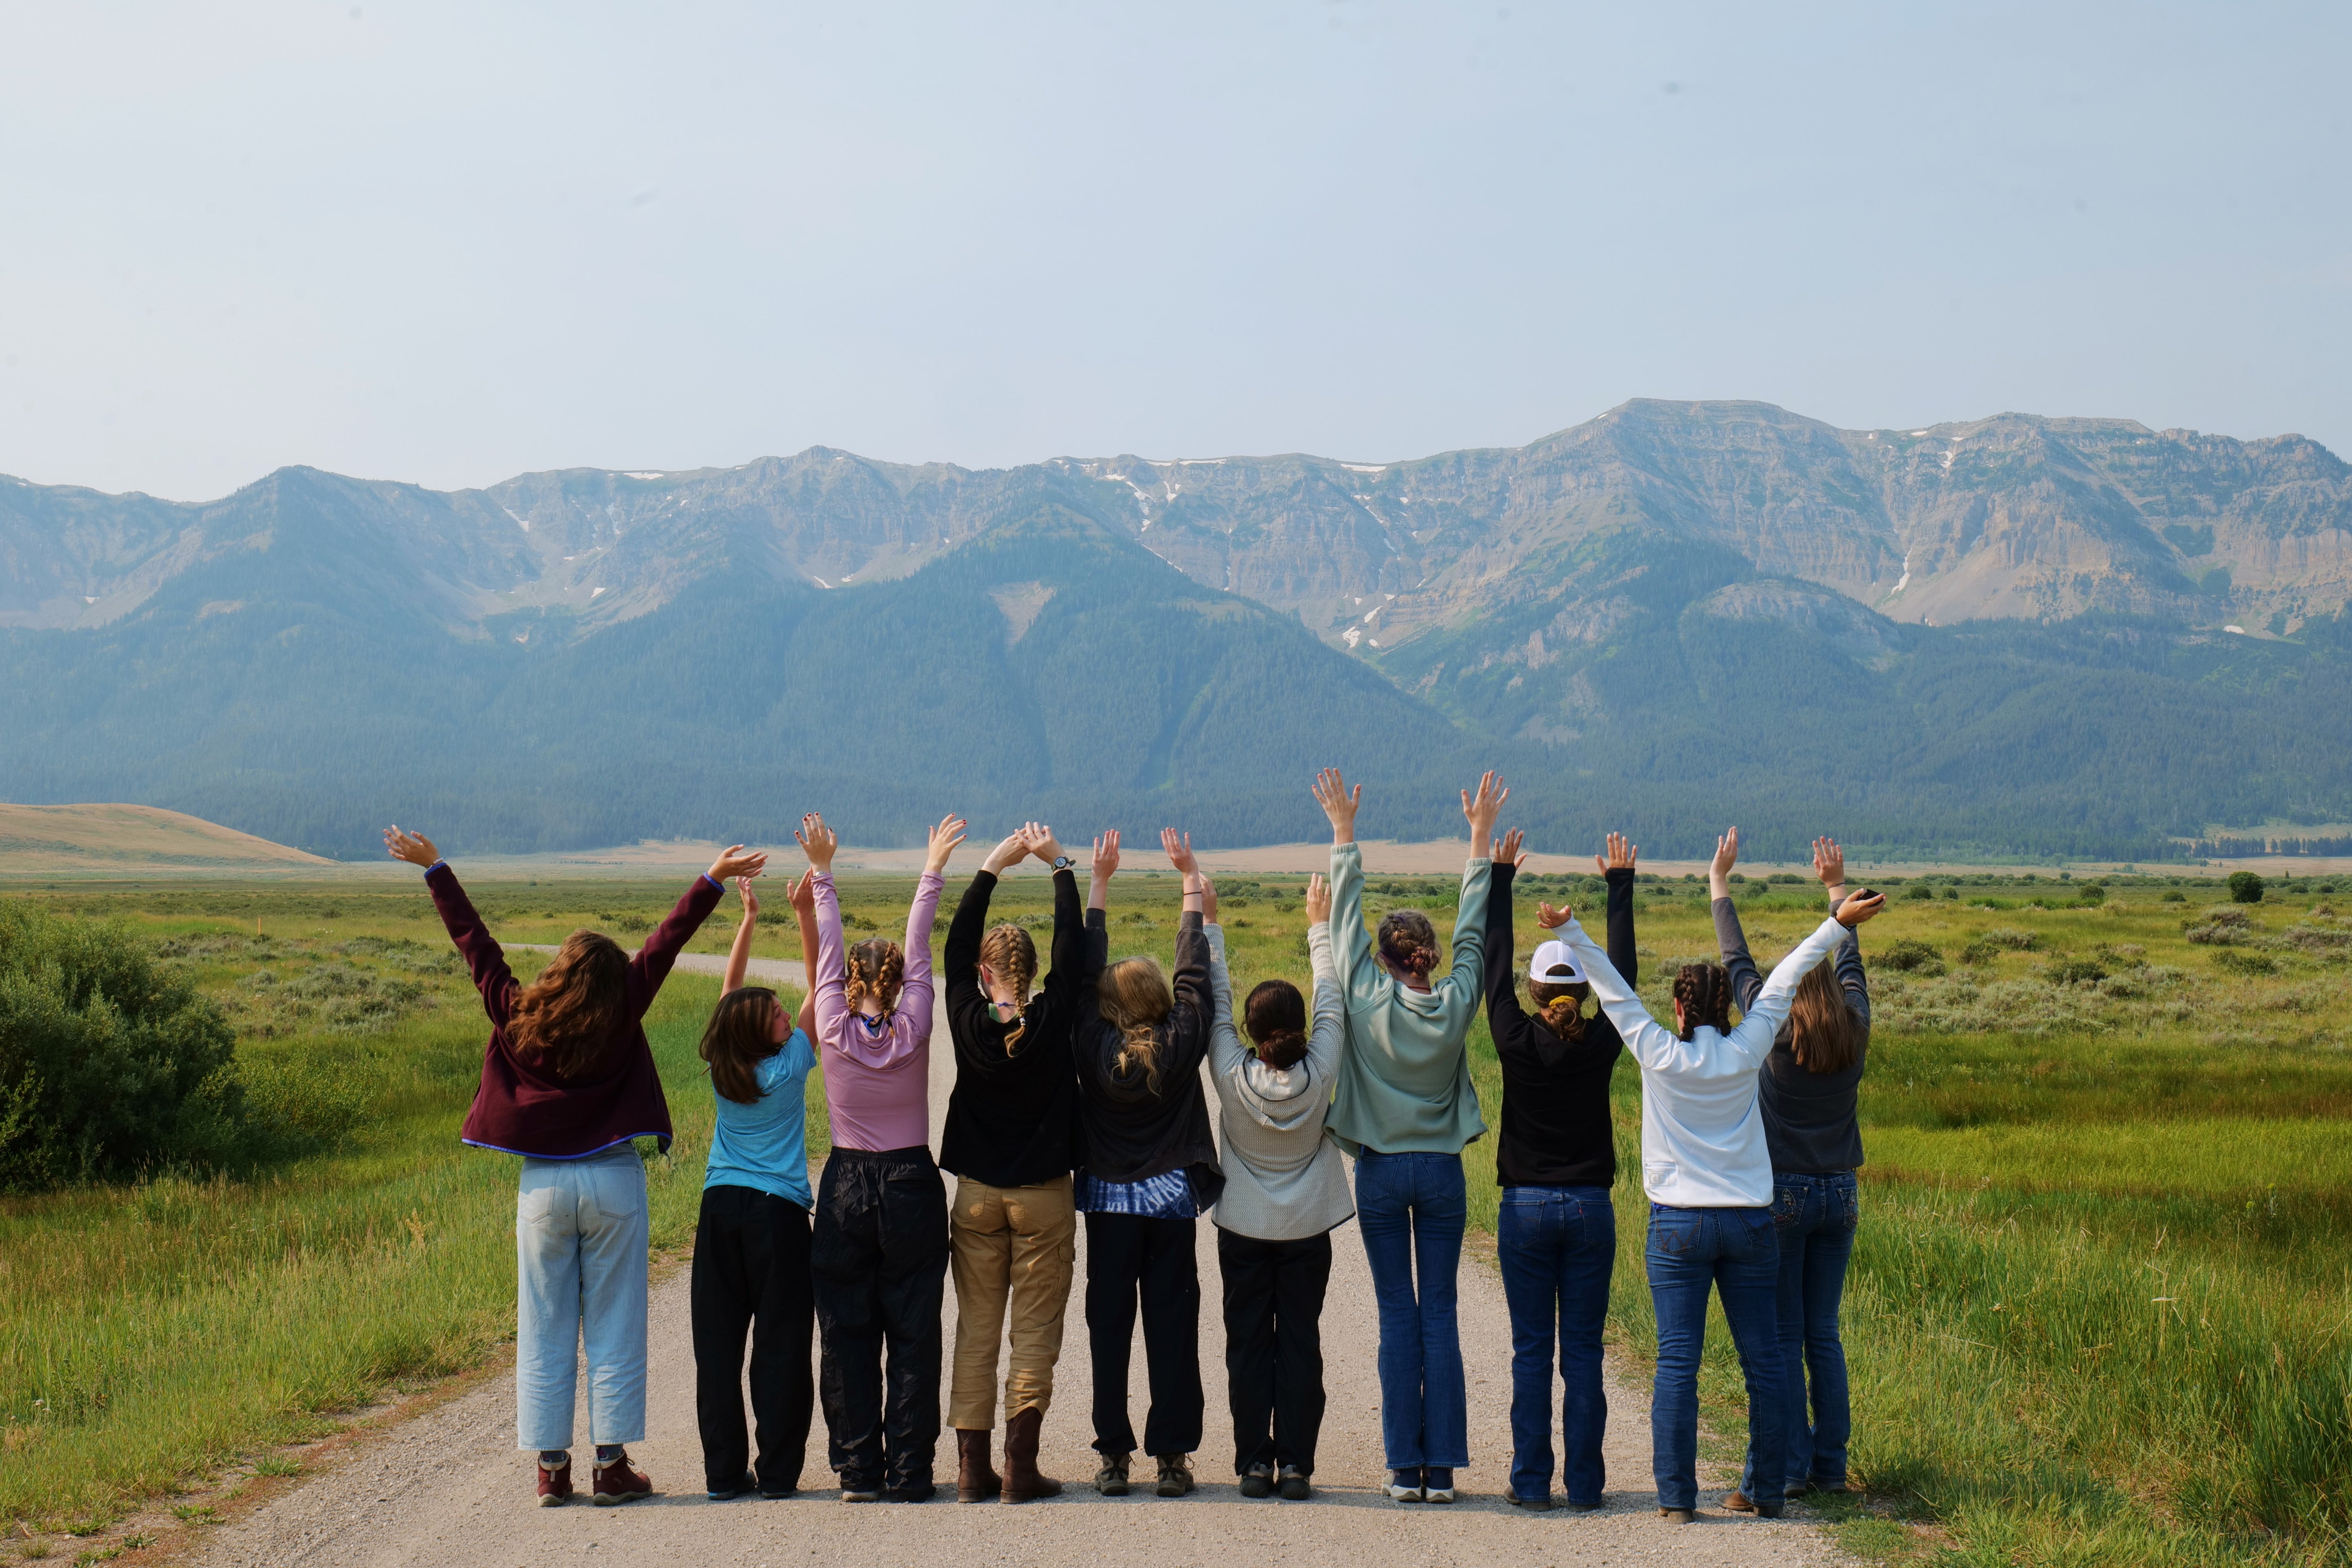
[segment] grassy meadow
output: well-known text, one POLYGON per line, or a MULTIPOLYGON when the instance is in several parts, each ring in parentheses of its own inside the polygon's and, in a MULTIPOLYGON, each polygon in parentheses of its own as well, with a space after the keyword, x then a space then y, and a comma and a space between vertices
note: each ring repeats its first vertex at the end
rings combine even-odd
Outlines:
MULTIPOLYGON (((2274 886, 2262 904, 2230 907, 2214 881, 2119 876, 2098 901, 2052 878, 1874 878, 1892 903, 1864 934, 1879 1020, 1863 1094, 1864 1218, 1846 1300, 1858 1477, 1874 1496, 1837 1527, 1847 1546, 1883 1556, 1937 1550, 1957 1563, 2342 1562, 2352 1495, 2352 965, 2351 887, 2274 886)), ((0 1199, 0 1520, 48 1531, 117 1517, 142 1498, 190 1487, 403 1386, 484 1361, 511 1333, 513 1160, 457 1145, 486 1027, 421 888, 374 882, 303 887, 179 883, 21 889, 65 913, 124 921, 194 977, 237 1026, 239 1069, 257 1110, 313 1132, 320 1152, 268 1167, 0 1199)), ((693 1044, 717 984, 678 974, 648 1020, 679 1135, 667 1158, 647 1152, 657 1247, 689 1237, 711 1112, 693 1044)), ((471 885, 495 931, 510 942, 552 942, 580 924, 641 935, 679 889, 644 880, 471 885)), ((1263 877, 1221 883, 1237 987, 1276 973, 1307 979, 1300 879, 1263 877)), ((1645 880, 1637 914, 1645 994, 1659 1006, 1673 965, 1713 953, 1702 883, 1645 880)), ((1167 872, 1122 875, 1112 894, 1113 954, 1171 952, 1179 885, 1167 872)), ((1639 1184, 1621 1180, 1614 1331, 1636 1359, 1651 1343, 1639 1184)), ((1820 918, 1814 885, 1748 881, 1738 889, 1752 946, 1769 963, 1820 918)), ((845 920, 854 931, 900 929, 911 878, 846 879, 845 920)), ((1454 883, 1372 868, 1367 903, 1451 916, 1454 883)), ((1717 1426, 1738 1431, 1737 1366, 1718 1318, 1706 1378, 1717 1426)), ((1521 947, 1539 895, 1598 914, 1598 879, 1536 878, 1520 889, 1521 947)), ((1623 1172, 1637 1171, 1638 1072, 1623 1062, 1613 1083, 1623 1172)), ((1490 1142, 1468 1151, 1474 1225, 1492 1229, 1496 1201, 1490 1142)), ((999 890, 997 909, 1044 930, 1046 881, 1018 877, 999 890)), ((1493 1123, 1501 1088, 1482 1018, 1472 1038, 1474 1072, 1493 1123)), ((772 900, 761 955, 798 957, 789 911, 772 900)), ((731 932, 732 899, 694 946, 721 952, 731 932)), ((813 1085, 812 1150, 822 1151, 822 1089, 813 1085)))

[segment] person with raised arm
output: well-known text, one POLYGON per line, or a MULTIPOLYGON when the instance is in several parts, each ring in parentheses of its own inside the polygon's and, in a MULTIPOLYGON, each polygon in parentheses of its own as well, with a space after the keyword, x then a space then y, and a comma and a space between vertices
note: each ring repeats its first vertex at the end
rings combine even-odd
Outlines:
MULTIPOLYGON (((1104 1496, 1128 1495, 1136 1441, 1128 1409, 1129 1365, 1139 1303, 1150 1396, 1143 1448, 1157 1463, 1156 1495, 1178 1498, 1194 1489, 1190 1457, 1202 1439, 1204 1401, 1198 1356, 1200 1292, 1196 1259, 1196 1217, 1217 1201, 1223 1184, 1200 1077, 1213 1012, 1202 911, 1205 886, 1187 837, 1166 828, 1161 847, 1184 879, 1173 988, 1152 958, 1130 957, 1101 968, 1090 1013, 1077 1023, 1074 1048, 1080 1090, 1081 1165, 1073 1183, 1077 1210, 1085 1214, 1088 1258, 1086 1304, 1093 1371, 1094 1447, 1103 1458, 1094 1484, 1104 1496)), ((1103 930, 1106 900, 1098 900, 1087 917, 1090 930, 1103 930)))
POLYGON ((1377 952, 1362 920, 1363 868, 1353 829, 1363 793, 1331 768, 1318 775, 1313 791, 1333 827, 1330 876, 1333 968, 1346 1010, 1346 1042, 1327 1126, 1356 1160, 1356 1204, 1379 1310, 1382 1434, 1391 1500, 1450 1504, 1455 1497, 1455 1469, 1468 1464, 1466 1389, 1460 1348, 1456 1275, 1467 1213, 1461 1150, 1486 1131, 1467 1063, 1465 1041, 1482 994, 1484 930, 1490 879, 1489 838, 1508 792, 1492 771, 1461 799, 1471 838, 1454 920, 1451 972, 1433 981, 1441 952, 1433 922, 1421 910, 1391 910, 1379 923, 1377 952))
POLYGON ((810 1245, 815 1308, 821 1331, 820 1395, 844 1501, 923 1501, 934 1495, 933 1467, 940 1423, 940 1311, 950 1249, 944 1187, 929 1144, 928 1076, 933 1011, 930 937, 947 860, 964 837, 965 822, 950 813, 929 831, 927 858, 907 920, 904 944, 873 937, 845 949, 832 868, 838 838, 819 815, 810 814, 798 833, 814 884, 819 948, 810 979, 830 1117, 832 1150, 824 1168, 810 1245))
MULTIPOLYGON (((1865 1065, 1871 1016, 1867 981, 1856 934, 1850 929, 1835 949, 1833 963, 1816 967, 1800 983, 1759 1079, 1759 1102, 1773 1173, 1772 1213, 1779 1247, 1778 1321, 1789 1416, 1785 1468, 1788 1490, 1845 1491, 1851 1421, 1847 1371, 1839 1322, 1843 1289, 1859 1221, 1858 1187, 1854 1173, 1864 1158, 1856 1119, 1856 1096, 1865 1065)), ((1736 828, 1721 841, 1710 874, 1712 913, 1736 1004, 1748 1007, 1764 983, 1748 949, 1727 880, 1739 846, 1736 828)), ((1833 910, 1845 900, 1843 854, 1835 841, 1822 837, 1812 845, 1814 868, 1833 910)), ((1751 1507, 1757 1456, 1752 1447, 1740 1489, 1726 1498, 1726 1508, 1751 1507)))
MULTIPOLYGON (((760 913, 753 880, 737 878, 743 910, 723 974, 722 995, 703 1034, 698 1054, 709 1066, 715 1117, 696 1233, 688 1298, 697 1379, 697 1410, 709 1498, 720 1502, 756 1489, 765 1499, 790 1497, 797 1491, 814 1400, 809 1354, 814 1329, 809 1216, 813 1205, 805 1144, 805 1082, 815 1065, 813 993, 804 994, 796 1022, 772 988, 743 984, 760 913), (751 1338, 750 1393, 759 1446, 755 1473, 743 1419, 744 1350, 751 1338)), ((806 874, 788 888, 805 953, 817 949, 813 880, 806 874)))
POLYGON ((1214 886, 1204 878, 1204 920, 1215 1014, 1210 1036, 1210 1069, 1220 1100, 1221 1167, 1226 1182, 1215 1211, 1236 1472, 1244 1497, 1307 1500, 1326 1407, 1319 1321, 1332 1261, 1330 1232, 1354 1213, 1341 1153, 1323 1134, 1338 1063, 1345 1043, 1344 1008, 1332 961, 1328 883, 1312 876, 1304 893, 1314 987, 1312 1029, 1306 1000, 1287 979, 1269 979, 1254 987, 1236 1018, 1214 886))
MULTIPOLYGON (((1584 1512, 1602 1506, 1605 1478, 1602 1445, 1607 1412, 1601 1347, 1617 1245, 1612 1190, 1617 1170, 1608 1089, 1622 1044, 1607 1014, 1583 1016, 1591 988, 1570 950, 1556 940, 1538 943, 1525 974, 1531 1013, 1517 999, 1512 890, 1523 857, 1521 833, 1513 829, 1495 847, 1485 954, 1488 1017, 1504 1083, 1497 1148, 1498 1258, 1513 1333, 1511 1502, 1528 1510, 1549 1510, 1554 1470, 1551 1409, 1556 1332, 1564 1455, 1559 1468, 1569 1508, 1584 1512)), ((1633 911, 1636 847, 1613 832, 1595 864, 1606 881, 1609 955, 1629 985, 1638 980, 1633 911)))
MULTIPOLYGON (((1077 1019, 1089 1011, 1102 958, 1081 913, 1072 859, 1045 825, 1029 822, 991 850, 954 912, 944 947, 946 1012, 958 1069, 942 1136, 940 1165, 958 1178, 949 1218, 958 1311, 948 1414, 958 1443, 958 1500, 1017 1503, 1059 1494, 1061 1484, 1036 1468, 1042 1425, 1052 1397, 1072 1279, 1076 1230, 1072 1189, 1077 1091, 1071 1040, 1077 1019), (1054 903, 1052 968, 1036 994, 1037 954, 1028 931, 1017 922, 987 923, 992 894, 1005 870, 1033 855, 1051 869, 1054 903), (1010 1352, 1004 1378, 1005 1471, 1001 1479, 991 1465, 996 1371, 1010 1311, 1010 1352)), ((1097 906, 1118 861, 1118 834, 1114 830, 1096 839, 1091 875, 1097 906)))
POLYGON ((542 1506, 561 1505, 574 1496, 571 1465, 578 1360, 584 1345, 591 1436, 595 1450, 591 1500, 611 1506, 652 1494, 651 1479, 632 1466, 625 1446, 645 1436, 649 1214, 644 1169, 632 1140, 650 1136, 667 1152, 673 1127, 642 1022, 680 952, 723 897, 725 878, 759 875, 766 857, 734 845, 717 857, 633 956, 603 932, 574 931, 529 984, 520 984, 446 861, 429 839, 393 826, 383 835, 392 856, 419 867, 450 937, 467 963, 491 1026, 477 1093, 459 1133, 468 1145, 522 1155, 517 1214, 518 1309, 516 1373, 519 1447, 537 1452, 537 1498, 542 1506))
POLYGON ((1624 979, 1567 910, 1542 904, 1538 921, 1567 944, 1642 1070, 1643 1180, 1651 1208, 1645 1260, 1656 1318, 1658 1347, 1652 1412, 1654 1473, 1662 1518, 1683 1524, 1696 1518, 1696 1384, 1710 1292, 1719 1293, 1748 1390, 1755 1511, 1772 1518, 1784 1512, 1787 1411, 1777 1323, 1778 1247, 1771 1215, 1772 1172, 1758 1104, 1757 1076, 1799 984, 1846 933, 1884 908, 1876 894, 1848 899, 1770 972, 1738 1027, 1730 1025, 1731 983, 1720 964, 1685 964, 1675 977, 1673 1030, 1653 1019, 1624 979))

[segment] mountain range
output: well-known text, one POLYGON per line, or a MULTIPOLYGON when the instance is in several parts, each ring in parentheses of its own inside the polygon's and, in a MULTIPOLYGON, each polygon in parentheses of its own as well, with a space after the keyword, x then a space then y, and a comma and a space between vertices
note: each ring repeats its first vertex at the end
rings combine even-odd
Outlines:
POLYGON ((816 803, 864 842, 902 837, 948 806, 1148 826, 1180 815, 1224 844, 1297 838, 1318 828, 1303 783, 1325 761, 1370 773, 1391 816, 1366 831, 1408 837, 1453 832, 1452 790, 1476 766, 1507 765, 1530 825, 1563 842, 1623 825, 1685 853, 1734 816, 1783 849, 1819 831, 1908 851, 2157 856, 2213 825, 2351 818, 2352 468, 2300 436, 2245 442, 2118 421, 2015 416, 1906 431, 1843 431, 1762 404, 1640 402, 1530 445, 1378 464, 1309 458, 1065 458, 1002 470, 885 464, 829 449, 693 472, 561 470, 453 493, 288 468, 216 502, 180 503, 0 479, 0 796, 21 801, 134 799, 328 853, 362 853, 381 819, 436 823, 486 848, 571 847, 667 834, 772 837, 816 803))

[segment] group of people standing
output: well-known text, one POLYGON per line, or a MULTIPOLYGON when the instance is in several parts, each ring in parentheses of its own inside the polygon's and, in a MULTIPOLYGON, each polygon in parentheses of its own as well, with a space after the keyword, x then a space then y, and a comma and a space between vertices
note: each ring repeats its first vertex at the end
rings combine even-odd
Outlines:
POLYGON ((1738 832, 1720 843, 1711 876, 1723 963, 1684 967, 1668 1029, 1634 995, 1633 847, 1612 834, 1605 857, 1608 952, 1547 902, 1520 1004, 1511 906, 1523 836, 1493 834, 1508 793, 1491 773, 1461 798, 1471 837, 1446 974, 1434 925, 1419 910, 1391 910, 1368 930, 1354 822, 1363 792, 1327 770, 1313 788, 1335 831, 1329 875, 1305 890, 1314 994, 1269 979, 1235 1005, 1213 888, 1182 834, 1163 830, 1161 847, 1184 881, 1171 977, 1148 956, 1110 960, 1107 905, 1122 851, 1116 831, 1094 840, 1083 907, 1074 860, 1045 825, 1028 823, 991 849, 951 917, 942 960, 956 1074, 936 1163, 929 1145, 933 929, 946 867, 966 827, 951 816, 933 829, 903 937, 846 943, 831 870, 837 838, 814 813, 796 836, 808 867, 787 889, 811 968, 797 1014, 746 977, 765 855, 728 849, 632 956, 599 932, 576 931, 524 986, 430 841, 394 827, 387 847, 419 866, 494 1026, 464 1140, 524 1156, 517 1215, 519 1446, 538 1451, 538 1500, 569 1500, 577 1348, 585 1341, 595 1503, 625 1502, 653 1490, 625 1448, 645 1434, 647 1205, 635 1137, 670 1141, 669 1116, 640 1021, 680 951, 736 881, 744 912, 701 1046, 718 1107, 693 1258, 691 1311, 706 1488, 712 1499, 796 1493, 817 1405, 844 1501, 921 1501, 936 1494, 943 1292, 951 1274, 959 1304, 947 1403, 960 1500, 1024 1502, 1063 1490, 1037 1464, 1085 1216, 1096 1490, 1186 1495, 1204 1429, 1196 1223, 1214 1211, 1236 1477, 1244 1497, 1309 1498, 1325 1404, 1319 1323, 1337 1227, 1355 1217, 1376 1292, 1386 1490, 1398 1502, 1451 1503, 1470 1453, 1455 1283, 1466 1218, 1462 1150, 1486 1131, 1465 1046, 1483 996, 1503 1072, 1498 1253, 1514 1335, 1510 1500, 1528 1509, 1601 1505, 1601 1335, 1616 1250, 1609 1078, 1622 1051, 1641 1066, 1648 1268, 1659 1329, 1654 1459, 1662 1514, 1687 1521, 1695 1509, 1696 1381, 1709 1290, 1719 1291, 1748 1382, 1750 1439, 1746 1478, 1726 1505, 1775 1516, 1798 1487, 1843 1488, 1847 1415, 1836 1307, 1855 1222, 1853 1110, 1869 1018, 1854 929, 1882 906, 1874 893, 1845 897, 1836 846, 1814 847, 1833 913, 1765 977, 1748 957, 1727 884, 1738 832), (998 879, 1032 857, 1053 877, 1051 967, 1043 976, 1028 930, 988 918, 998 879), (833 1147, 811 1192, 803 1121, 807 1076, 822 1065, 833 1147), (1139 1445, 1126 1392, 1139 1313, 1150 1395, 1139 1445), (1000 1362, 1005 1440, 995 1464, 1000 1362), (742 1412, 747 1339, 753 1431, 742 1412))

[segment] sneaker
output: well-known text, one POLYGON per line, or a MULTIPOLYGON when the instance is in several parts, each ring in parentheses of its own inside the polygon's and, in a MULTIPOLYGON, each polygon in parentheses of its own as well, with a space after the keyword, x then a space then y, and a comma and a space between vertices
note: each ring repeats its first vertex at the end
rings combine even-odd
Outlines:
POLYGON ((1158 1476, 1154 1489, 1157 1496, 1163 1498, 1181 1497, 1194 1490, 1195 1481, 1189 1466, 1189 1456, 1181 1455, 1157 1456, 1158 1476))
POLYGON ((1452 1504, 1455 1500, 1453 1471, 1450 1468, 1426 1467, 1423 1471, 1423 1500, 1432 1504, 1452 1504))
POLYGON ((1248 1499, 1263 1499, 1272 1496, 1274 1489, 1274 1479, 1270 1468, 1263 1464, 1256 1464, 1252 1466, 1240 1476, 1238 1485, 1240 1495, 1248 1499))
POLYGON ((1297 1501, 1308 1500, 1313 1495, 1313 1489, 1308 1476, 1296 1466, 1286 1464, 1281 1468, 1277 1488, 1278 1493, 1284 1500, 1297 1501))
POLYGON ((1563 1505, 1570 1510, 1580 1513, 1588 1513, 1600 1510, 1605 1506, 1604 1502, 1598 1500, 1587 1502, 1581 1502, 1568 1499, 1563 1505))
POLYGON ((1524 1497, 1513 1495, 1509 1500, 1513 1506, 1531 1512, 1551 1511, 1555 1505, 1551 1497, 1548 1492, 1538 1496, 1524 1497))
POLYGON ((1129 1468, 1131 1456, 1128 1453, 1104 1454, 1102 1462, 1093 1484, 1099 1494, 1108 1497, 1125 1497, 1130 1492, 1129 1468))
POLYGON ((931 1480, 925 1479, 883 1489, 884 1500, 901 1503, 919 1503, 929 1500, 936 1493, 936 1486, 931 1480))
POLYGON ((884 1490, 877 1482, 858 1483, 851 1482, 845 1478, 841 1493, 841 1500, 846 1503, 868 1503, 881 1501, 884 1490))
POLYGON ((1757 1504, 1741 1490, 1735 1489, 1727 1493, 1722 1500, 1721 1506, 1727 1510, 1751 1513, 1757 1511, 1757 1504))
POLYGON ((568 1456, 559 1467, 550 1467, 542 1462, 537 1465, 537 1500, 540 1507, 560 1506, 569 1501, 574 1494, 571 1473, 571 1463, 568 1456))
POLYGON ((758 1486, 759 1495, 765 1500, 774 1500, 794 1498, 800 1493, 797 1480, 788 1482, 779 1482, 772 1484, 761 1481, 758 1486))
POLYGON ((594 1464, 592 1500, 596 1506, 614 1506, 652 1495, 655 1490, 648 1476, 635 1469, 625 1449, 612 1460, 594 1464))
POLYGON ((1690 1524, 1696 1521, 1696 1510, 1689 1508, 1675 1508, 1660 1507, 1659 1517, 1666 1522, 1676 1524, 1690 1524))
POLYGON ((707 1491, 708 1500, 716 1502, 726 1501, 757 1489, 757 1481, 747 1472, 730 1483, 709 1485, 707 1491))
POLYGON ((1402 1503, 1423 1501, 1423 1471, 1418 1468, 1392 1470, 1391 1481, 1385 1489, 1391 1500, 1402 1503))

